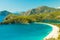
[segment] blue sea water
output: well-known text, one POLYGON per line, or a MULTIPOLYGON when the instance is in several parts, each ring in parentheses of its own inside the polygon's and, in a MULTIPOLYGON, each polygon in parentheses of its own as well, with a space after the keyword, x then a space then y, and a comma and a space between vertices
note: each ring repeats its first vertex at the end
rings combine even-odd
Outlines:
POLYGON ((4 20, 5 16, 1 16, 0 14, 0 22, 2 22, 4 20))
POLYGON ((42 24, 7 24, 9 25, 3 24, 5 25, 0 25, 0 40, 43 40, 43 38, 47 36, 52 30, 52 27, 48 25, 42 24))

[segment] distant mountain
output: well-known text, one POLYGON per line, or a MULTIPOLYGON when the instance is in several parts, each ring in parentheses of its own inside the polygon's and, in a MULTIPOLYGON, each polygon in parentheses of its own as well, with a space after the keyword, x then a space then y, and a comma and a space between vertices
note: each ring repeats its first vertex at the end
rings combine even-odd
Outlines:
POLYGON ((18 14, 23 15, 25 14, 25 12, 21 12, 18 14))
POLYGON ((5 10, 4 11, 0 11, 0 22, 2 22, 7 15, 11 14, 12 13, 5 10))
POLYGON ((35 8, 30 10, 26 12, 21 12, 17 15, 16 16, 17 12, 16 14, 12 14, 8 15, 9 13, 7 14, 8 13, 3 11, 2 13, 3 15, 6 15, 4 14, 3 13, 6 13, 8 16, 6 17, 5 18, 2 24, 6 23, 4 24, 15 23, 23 23, 21 24, 26 23, 41 22, 45 22, 52 23, 56 23, 60 22, 60 9, 53 8, 45 6, 43 6, 41 7, 35 8), (38 15, 35 15, 36 14, 38 15))
POLYGON ((4 11, 0 11, 0 16, 6 16, 12 13, 10 12, 9 12, 5 10, 4 11))
POLYGON ((57 11, 60 11, 60 9, 57 9, 46 6, 40 6, 42 7, 35 8, 28 11, 23 14, 23 15, 27 15, 36 14, 45 13, 49 13, 57 11))

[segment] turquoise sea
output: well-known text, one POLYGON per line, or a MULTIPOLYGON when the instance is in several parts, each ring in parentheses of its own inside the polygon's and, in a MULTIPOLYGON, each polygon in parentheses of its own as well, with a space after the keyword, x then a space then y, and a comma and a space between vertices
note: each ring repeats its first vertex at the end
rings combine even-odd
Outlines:
POLYGON ((2 24, 4 25, 0 25, 0 40, 43 40, 43 38, 47 36, 52 30, 52 27, 48 25, 42 24, 2 24))

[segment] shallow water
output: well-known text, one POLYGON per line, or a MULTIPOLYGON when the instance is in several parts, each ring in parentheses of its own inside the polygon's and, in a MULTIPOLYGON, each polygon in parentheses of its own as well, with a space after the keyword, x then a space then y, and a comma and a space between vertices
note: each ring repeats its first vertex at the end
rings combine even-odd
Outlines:
POLYGON ((0 40, 43 40, 43 38, 49 34, 52 30, 52 27, 48 26, 50 25, 40 24, 10 24, 8 25, 0 25, 0 40))

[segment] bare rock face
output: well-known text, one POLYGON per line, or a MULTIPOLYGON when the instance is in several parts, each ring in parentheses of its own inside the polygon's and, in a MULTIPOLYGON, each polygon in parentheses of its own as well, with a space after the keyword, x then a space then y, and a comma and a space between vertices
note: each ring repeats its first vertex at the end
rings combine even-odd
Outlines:
POLYGON ((46 6, 40 6, 42 7, 35 8, 28 11, 24 13, 24 15, 28 15, 35 14, 45 13, 49 13, 54 12, 58 10, 60 9, 57 9, 46 6))

